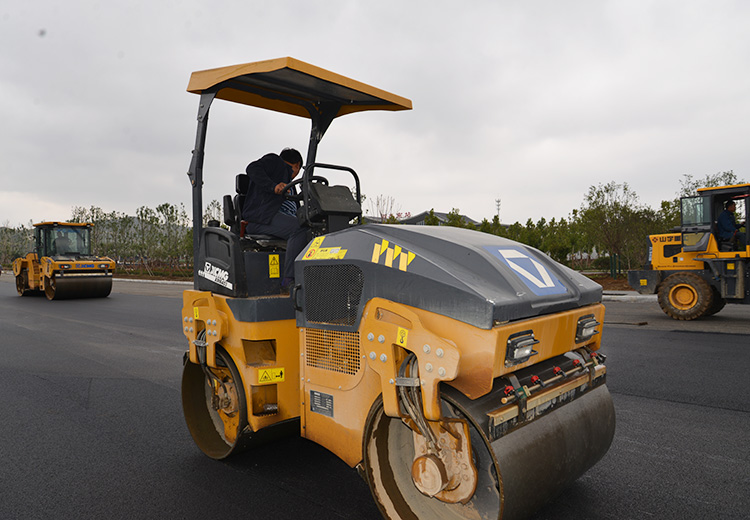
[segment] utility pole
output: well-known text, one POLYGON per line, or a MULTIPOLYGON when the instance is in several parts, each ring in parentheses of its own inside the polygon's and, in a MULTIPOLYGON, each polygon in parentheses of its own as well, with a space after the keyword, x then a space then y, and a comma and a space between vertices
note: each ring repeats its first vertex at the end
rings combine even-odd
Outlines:
POLYGON ((501 200, 499 197, 495 199, 497 214, 498 218, 498 222, 500 222, 500 212, 501 204, 501 200))

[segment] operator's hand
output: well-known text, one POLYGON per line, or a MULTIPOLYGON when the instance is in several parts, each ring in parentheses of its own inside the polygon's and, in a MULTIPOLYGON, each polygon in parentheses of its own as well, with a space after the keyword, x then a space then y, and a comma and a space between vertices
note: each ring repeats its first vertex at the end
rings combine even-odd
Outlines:
POLYGON ((274 187, 274 192, 277 194, 282 194, 284 191, 287 185, 285 183, 281 182, 274 187))

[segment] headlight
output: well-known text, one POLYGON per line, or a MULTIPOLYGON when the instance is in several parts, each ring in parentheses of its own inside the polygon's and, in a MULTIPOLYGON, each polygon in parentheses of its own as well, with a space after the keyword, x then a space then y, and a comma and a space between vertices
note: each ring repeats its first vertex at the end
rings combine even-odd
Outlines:
POLYGON ((532 347, 540 342, 534 337, 534 332, 530 330, 511 335, 507 341, 505 365, 507 367, 526 362, 532 356, 537 354, 532 347))
POLYGON ((107 269, 109 267, 108 264, 100 264, 99 263, 98 268, 103 269, 107 269))
POLYGON ((59 268, 60 267, 62 269, 70 269, 71 267, 71 265, 69 264, 60 264, 59 268))
POLYGON ((578 319, 575 342, 579 343, 590 340, 594 336, 600 332, 595 328, 601 324, 595 319, 593 314, 582 317, 578 319))

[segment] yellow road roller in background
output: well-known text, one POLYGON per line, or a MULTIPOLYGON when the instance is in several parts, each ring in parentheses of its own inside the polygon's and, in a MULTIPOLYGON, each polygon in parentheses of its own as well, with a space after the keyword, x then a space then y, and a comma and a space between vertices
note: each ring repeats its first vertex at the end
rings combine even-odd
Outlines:
POLYGON ((45 222, 35 224, 35 251, 14 260, 13 267, 18 295, 22 296, 35 293, 43 292, 49 300, 78 298, 105 297, 110 294, 112 286, 112 278, 115 268, 115 262, 109 258, 92 255, 91 250, 90 234, 93 224, 87 223, 45 222))
POLYGON ((193 72, 187 91, 200 95, 196 144, 188 174, 192 185, 195 266, 194 289, 184 292, 181 321, 189 345, 184 357, 182 397, 184 415, 195 444, 209 456, 220 460, 240 450, 289 434, 300 435, 326 447, 365 477, 384 517, 394 519, 520 518, 527 516, 588 470, 607 452, 615 431, 615 412, 607 387, 605 358, 599 351, 604 313, 600 286, 528 246, 488 234, 459 228, 376 224, 361 225, 360 177, 349 167, 315 162, 318 144, 334 118, 365 110, 410 110, 412 101, 291 58, 285 58, 193 72), (248 182, 244 173, 235 177, 235 194, 224 196, 224 229, 216 224, 202 228, 203 162, 209 110, 215 98, 311 119, 312 127, 298 198, 300 223, 308 229, 310 242, 295 260, 295 283, 289 295, 281 295, 280 268, 284 263, 284 242, 269 236, 240 236, 240 212, 248 182), (333 184, 334 175, 345 184, 333 184))

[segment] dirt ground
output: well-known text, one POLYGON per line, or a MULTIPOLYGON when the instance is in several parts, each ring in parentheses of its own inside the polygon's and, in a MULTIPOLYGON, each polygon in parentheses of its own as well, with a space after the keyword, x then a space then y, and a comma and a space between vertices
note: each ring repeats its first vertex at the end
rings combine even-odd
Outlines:
POLYGON ((628 285, 626 277, 621 277, 614 279, 608 275, 606 276, 593 275, 588 277, 590 278, 598 283, 602 286, 604 290, 613 291, 629 291, 634 290, 628 285))

